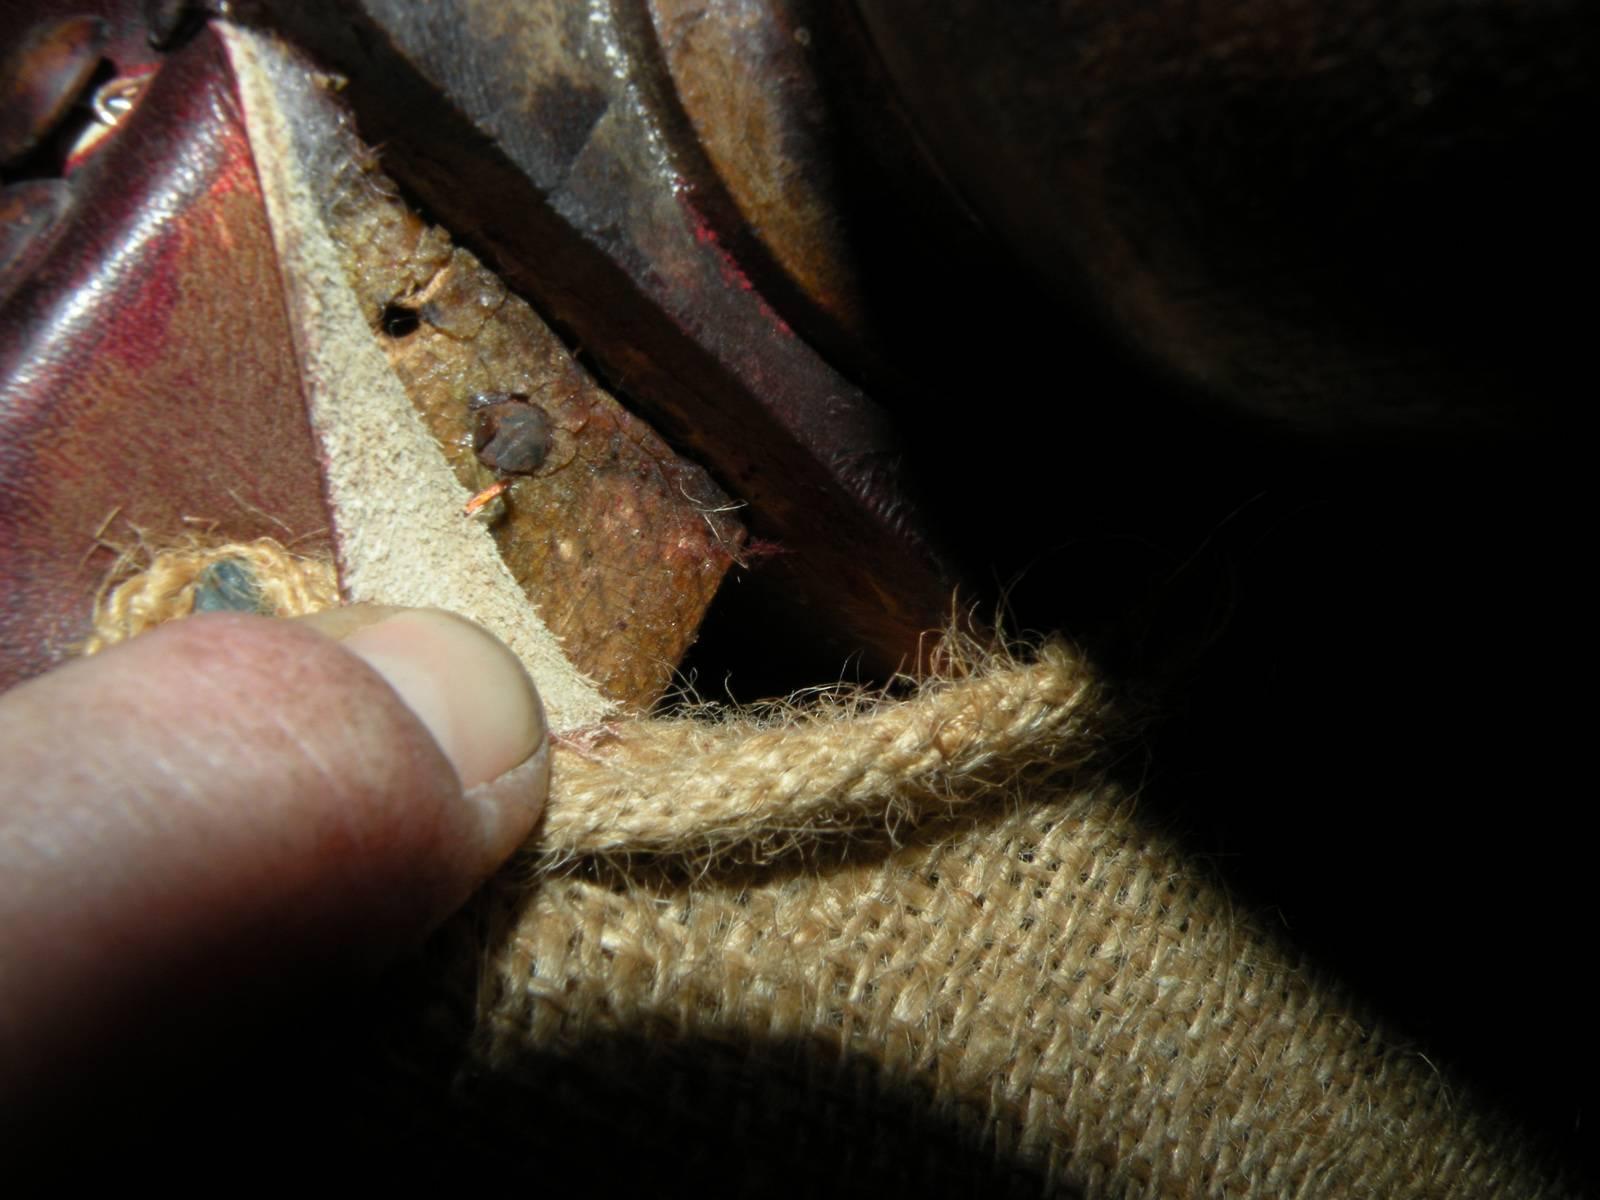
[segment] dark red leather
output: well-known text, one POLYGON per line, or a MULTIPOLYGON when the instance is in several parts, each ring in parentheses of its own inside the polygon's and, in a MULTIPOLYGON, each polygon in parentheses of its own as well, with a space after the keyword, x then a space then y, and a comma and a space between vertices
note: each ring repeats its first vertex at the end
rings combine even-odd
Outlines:
POLYGON ((229 69, 214 34, 207 31, 163 62, 137 106, 95 151, 67 165, 71 202, 24 279, 5 280, 0 299, 0 688, 44 670, 68 654, 87 632, 93 596, 115 556, 96 537, 127 544, 140 532, 154 544, 205 528, 232 539, 271 535, 312 547, 328 544, 318 458, 309 430, 272 243, 229 69))

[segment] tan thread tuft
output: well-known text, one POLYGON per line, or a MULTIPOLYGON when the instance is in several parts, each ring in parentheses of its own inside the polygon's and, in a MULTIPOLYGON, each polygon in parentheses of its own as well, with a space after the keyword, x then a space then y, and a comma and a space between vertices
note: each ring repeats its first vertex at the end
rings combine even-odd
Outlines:
POLYGON ((229 559, 249 564, 254 584, 266 605, 279 617, 299 616, 338 605, 339 591, 334 563, 325 558, 296 554, 273 539, 264 537, 248 543, 207 543, 196 539, 185 545, 157 551, 142 545, 122 552, 96 597, 92 634, 83 645, 83 654, 93 654, 163 623, 192 613, 198 580, 207 568, 229 559))

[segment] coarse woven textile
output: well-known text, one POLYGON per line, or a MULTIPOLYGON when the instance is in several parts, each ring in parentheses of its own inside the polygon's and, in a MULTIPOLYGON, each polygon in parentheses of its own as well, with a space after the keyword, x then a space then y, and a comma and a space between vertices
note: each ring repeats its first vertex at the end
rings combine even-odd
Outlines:
POLYGON ((582 1074, 575 1089, 617 1093, 618 1076, 653 1061, 652 1094, 612 1103, 610 1117, 673 1143, 717 1136, 680 1112, 660 1127, 674 1090, 714 1113, 741 1113, 740 1151, 721 1165, 739 1190, 785 1179, 802 1194, 872 1180, 876 1194, 1060 1194, 1093 1197, 1518 1197, 1567 1194, 1510 1127, 1454 1091, 1421 1054, 1399 1043, 1283 943, 1237 911, 1217 883, 1140 825, 1136 808, 1114 787, 1030 791, 918 830, 897 846, 882 838, 831 864, 818 859, 686 876, 654 866, 543 873, 527 885, 493 964, 496 988, 485 1031, 488 1068, 542 1087, 552 1059, 569 1064, 606 1056, 614 1038, 646 1043, 582 1074), (915 1138, 883 1114, 897 1106, 915 1109, 915 1138))
MULTIPOLYGON (((557 738, 548 813, 522 864, 502 879, 474 919, 447 932, 465 969, 441 973, 421 1021, 397 1049, 402 1072, 427 1055, 425 1027, 454 1007, 474 1029, 445 1067, 474 1161, 531 1159, 550 1178, 562 1166, 632 1188, 742 1193, 1126 1197, 1534 1197, 1578 1194, 1507 1118, 1458 1088, 1271 930, 1235 907, 1221 883, 1158 830, 1097 763, 1111 716, 1089 665, 1058 641, 1019 659, 952 637, 941 651, 945 674, 895 698, 839 692, 755 711, 607 723, 557 738)), ((283 558, 271 569, 327 569, 283 558)))

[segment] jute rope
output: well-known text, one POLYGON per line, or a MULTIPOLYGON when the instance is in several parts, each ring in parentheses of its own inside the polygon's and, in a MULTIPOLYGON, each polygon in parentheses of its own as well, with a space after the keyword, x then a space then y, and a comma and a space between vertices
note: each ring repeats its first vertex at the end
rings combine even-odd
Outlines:
POLYGON ((244 543, 207 544, 196 538, 187 545, 155 552, 143 546, 122 552, 96 597, 91 633, 82 650, 88 655, 193 611, 196 593, 207 570, 225 562, 244 564, 265 607, 273 615, 290 618, 331 607, 340 602, 336 574, 332 560, 295 554, 270 537, 244 543))
POLYGON ((548 860, 587 854, 642 852, 700 856, 737 846, 759 860, 801 841, 860 830, 908 825, 1013 790, 1020 770, 1066 773, 1082 765, 1099 745, 1100 696, 1083 662, 1063 645, 1051 644, 1028 664, 1004 659, 923 688, 913 704, 844 693, 819 693, 805 706, 790 704, 708 720, 692 716, 627 723, 600 731, 593 752, 576 739, 559 748, 554 759, 553 798, 541 840, 548 860))
MULTIPOLYGON (((469 1113, 475 1155, 594 1165, 596 1148, 628 1146, 659 1180, 702 1169, 710 1152, 721 1189, 743 1195, 782 1180, 798 1194, 1168 1197, 1522 1197, 1575 1195, 1504 1118, 1459 1089, 1271 930, 1238 910, 1218 881, 1142 820, 1129 796, 1091 774, 1108 711, 1088 667, 1064 645, 1049 644, 1026 662, 955 646, 960 671, 896 699, 835 693, 759 711, 608 723, 557 740, 550 803, 526 874, 506 882, 504 926, 468 983, 440 984, 446 1010, 477 990, 477 1037, 450 1090, 452 1108, 469 1113)), ((201 559, 156 557, 153 582, 109 590, 101 615, 139 608, 146 623, 182 610, 176 577, 201 559)), ((258 570, 315 572, 304 560, 276 556, 258 570)), ((324 596, 303 580, 290 593, 324 596)))

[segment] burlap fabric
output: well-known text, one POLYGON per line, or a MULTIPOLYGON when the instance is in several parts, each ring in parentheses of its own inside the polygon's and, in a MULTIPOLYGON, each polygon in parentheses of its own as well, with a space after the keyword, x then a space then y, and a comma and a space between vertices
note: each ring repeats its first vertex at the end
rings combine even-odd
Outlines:
MULTIPOLYGON (((535 846, 452 942, 468 981, 437 990, 423 1025, 473 1025, 465 1046, 441 1040, 469 1161, 515 1158, 577 1166, 597 1183, 724 1194, 1077 1195, 1092 1197, 1516 1197, 1575 1194, 1506 1119, 1460 1090, 1269 929, 1235 906, 1220 883, 1145 820, 1102 759, 1107 709, 1086 665, 1056 643, 1019 662, 952 643, 947 676, 898 699, 827 695, 757 713, 623 722, 570 733, 558 742, 550 809, 535 846)), ((408 1032, 399 1058, 418 1053, 408 1032)))

